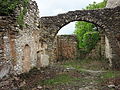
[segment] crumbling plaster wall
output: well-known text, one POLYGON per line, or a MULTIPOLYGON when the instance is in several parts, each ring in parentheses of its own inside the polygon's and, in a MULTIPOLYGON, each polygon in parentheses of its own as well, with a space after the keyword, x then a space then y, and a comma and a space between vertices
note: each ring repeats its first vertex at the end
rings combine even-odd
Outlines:
POLYGON ((18 29, 17 32, 18 30, 18 35, 15 41, 16 51, 16 65, 14 66, 14 70, 20 73, 23 72, 23 61, 25 56, 24 53, 25 46, 28 45, 30 48, 30 67, 34 67, 36 64, 36 54, 37 50, 39 50, 38 46, 39 44, 38 39, 39 41, 39 34, 38 32, 39 28, 37 28, 37 24, 39 24, 39 12, 37 6, 35 2, 30 2, 30 4, 27 12, 24 18, 24 22, 26 26, 23 29, 17 28, 18 29))
POLYGON ((20 73, 23 72, 23 67, 24 63, 23 63, 25 55, 24 54, 24 50, 26 45, 28 45, 30 48, 30 68, 35 67, 36 67, 37 63, 41 62, 41 66, 39 66, 37 67, 46 66, 46 62, 45 64, 44 61, 48 61, 47 59, 49 58, 43 58, 46 52, 45 53, 45 49, 48 47, 44 45, 46 44, 42 45, 43 43, 44 42, 40 41, 41 37, 40 36, 39 21, 39 12, 38 7, 35 1, 31 1, 29 6, 28 11, 25 16, 24 18, 24 22, 26 26, 27 27, 22 28, 24 29, 22 30, 18 28, 17 28, 19 32, 19 36, 18 34, 17 38, 15 42, 16 48, 16 55, 17 53, 16 57, 17 55, 16 60, 16 65, 14 66, 14 70, 19 72, 16 73, 20 73), (41 55, 42 55, 40 60, 38 61, 37 59, 38 55, 37 57, 37 52, 41 52, 40 56, 41 55))
POLYGON ((19 74, 30 70, 31 68, 36 67, 43 67, 48 65, 49 63, 48 59, 49 57, 46 53, 47 46, 46 42, 43 41, 41 37, 41 30, 39 27, 39 21, 40 17, 39 16, 39 12, 38 7, 35 1, 32 1, 30 0, 27 12, 24 17, 24 27, 22 28, 20 28, 17 22, 17 15, 19 15, 20 11, 20 9, 24 9, 21 6, 16 9, 18 11, 15 11, 15 15, 11 16, 0 16, 0 41, 1 39, 0 46, 0 78, 4 77, 5 75, 10 74, 11 69, 12 70, 14 74, 19 74), (38 61, 38 57, 40 57, 39 59, 38 61), (39 56, 38 54, 39 51, 39 56), (26 60, 27 59, 29 60, 26 60))

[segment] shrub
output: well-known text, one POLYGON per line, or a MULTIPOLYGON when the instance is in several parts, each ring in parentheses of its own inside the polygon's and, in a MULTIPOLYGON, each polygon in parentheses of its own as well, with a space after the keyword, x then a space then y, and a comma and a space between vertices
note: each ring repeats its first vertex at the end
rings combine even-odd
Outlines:
POLYGON ((94 48, 96 44, 99 39, 99 33, 95 31, 93 32, 88 32, 84 34, 83 39, 83 46, 85 47, 86 51, 90 52, 88 51, 90 51, 94 48))
MULTIPOLYGON (((81 21, 77 21, 79 22, 76 22, 75 27, 75 33, 77 37, 78 41, 78 45, 79 43, 78 47, 83 49, 88 52, 89 51, 93 48, 94 48, 99 39, 99 33, 97 32, 97 28, 94 24, 86 22, 81 21)), ((89 10, 92 9, 104 8, 106 6, 107 0, 102 1, 104 2, 98 3, 94 2, 93 4, 89 4, 85 9, 89 10)))
POLYGON ((22 27, 23 29, 24 23, 24 17, 27 11, 28 4, 29 0, 1 0, 0 3, 0 15, 4 16, 8 16, 14 13, 14 11, 19 4, 21 4, 23 8, 24 9, 20 10, 20 13, 17 18, 17 21, 21 29, 22 27))

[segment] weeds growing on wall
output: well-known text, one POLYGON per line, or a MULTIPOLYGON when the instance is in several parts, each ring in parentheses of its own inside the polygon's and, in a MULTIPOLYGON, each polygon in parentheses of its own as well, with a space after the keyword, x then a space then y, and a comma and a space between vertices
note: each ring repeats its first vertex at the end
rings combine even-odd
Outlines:
POLYGON ((17 21, 21 29, 25 26, 24 21, 24 17, 27 11, 28 4, 29 0, 23 0, 25 1, 21 2, 23 9, 20 9, 20 13, 18 17, 17 16, 17 21))

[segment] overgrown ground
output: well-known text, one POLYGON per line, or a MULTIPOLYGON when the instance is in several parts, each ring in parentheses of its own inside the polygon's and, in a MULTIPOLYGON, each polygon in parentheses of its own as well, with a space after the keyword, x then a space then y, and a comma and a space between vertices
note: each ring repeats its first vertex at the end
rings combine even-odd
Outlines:
MULTIPOLYGON (((39 70, 35 69, 35 68, 33 69, 28 73, 23 74, 14 79, 14 85, 15 86, 21 90, 120 90, 120 71, 115 71, 109 70, 107 65, 105 61, 87 60, 78 61, 80 60, 74 60, 72 61, 60 62, 51 66, 45 67, 47 68, 42 68, 39 70)), ((8 90, 10 89, 5 89, 8 90)))
POLYGON ((34 69, 29 72, 31 73, 25 74, 20 76, 22 80, 24 82, 23 86, 20 87, 20 89, 25 90, 119 90, 120 88, 120 72, 118 71, 113 71, 109 70, 107 65, 105 61, 87 60, 81 60, 83 61, 75 60, 71 60, 73 61, 60 62, 51 66, 50 66, 46 68, 41 68, 41 70, 34 69))

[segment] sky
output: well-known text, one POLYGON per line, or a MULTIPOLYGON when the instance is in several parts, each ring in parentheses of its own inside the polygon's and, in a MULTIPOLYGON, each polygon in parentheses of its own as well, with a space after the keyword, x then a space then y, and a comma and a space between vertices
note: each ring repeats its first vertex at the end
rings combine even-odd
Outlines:
MULTIPOLYGON (((40 13, 40 17, 47 16, 54 16, 61 13, 65 13, 69 11, 71 11, 80 10, 84 8, 90 4, 92 4, 94 1, 98 3, 104 1, 102 0, 49 0, 51 1, 47 0, 33 0, 37 2, 39 9, 40 13)), ((73 33, 75 29, 75 22, 73 22, 63 27, 58 33, 59 35, 64 34, 73 34, 73 33)))

